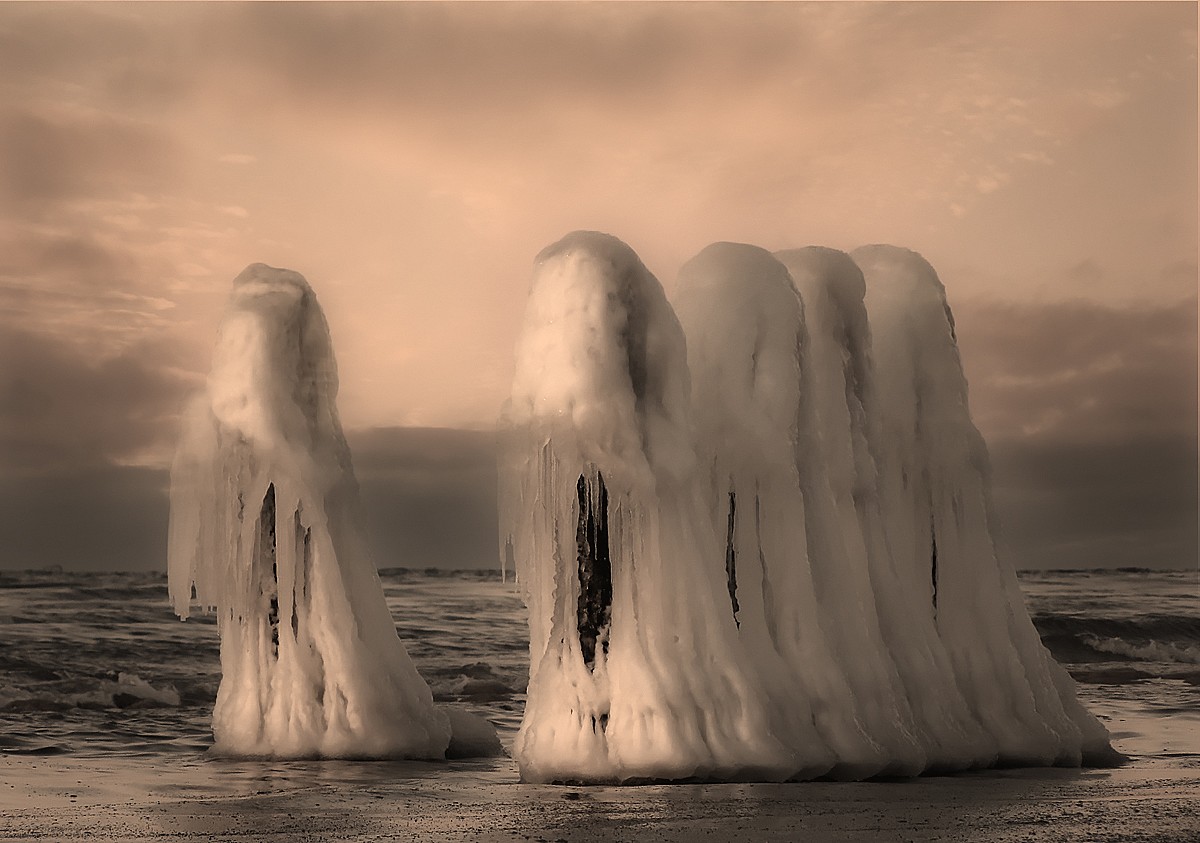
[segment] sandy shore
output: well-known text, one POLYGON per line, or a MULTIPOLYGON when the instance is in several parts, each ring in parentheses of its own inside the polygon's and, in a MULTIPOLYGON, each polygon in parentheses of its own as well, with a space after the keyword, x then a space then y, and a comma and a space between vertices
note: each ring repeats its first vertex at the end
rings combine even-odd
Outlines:
POLYGON ((897 782, 647 786, 630 788, 521 785, 509 758, 451 763, 233 762, 194 757, 174 765, 143 758, 22 757, 0 756, 0 840, 125 841, 230 839, 252 841, 373 840, 511 841, 805 840, 820 841, 1200 841, 1200 767, 1133 766, 1115 770, 1002 770, 897 782))

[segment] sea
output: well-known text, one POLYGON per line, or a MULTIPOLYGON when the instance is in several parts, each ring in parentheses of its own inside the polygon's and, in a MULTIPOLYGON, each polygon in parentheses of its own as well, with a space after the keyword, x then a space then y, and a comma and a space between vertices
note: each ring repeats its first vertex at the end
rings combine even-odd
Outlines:
MULTIPOLYGON (((211 745, 210 717, 220 679, 219 642, 214 618, 201 615, 180 622, 169 608, 164 573, 0 572, 0 755, 147 758, 157 762, 201 758, 211 745)), ((1117 746, 1136 765, 1200 768, 1200 582, 1195 571, 1114 570, 1025 572, 1019 576, 1029 610, 1047 648, 1077 681, 1081 701, 1105 721, 1117 746)), ((502 581, 499 572, 386 569, 379 573, 399 635, 438 701, 465 708, 490 720, 509 747, 521 720, 528 667, 528 646, 524 610, 516 584, 502 581)))

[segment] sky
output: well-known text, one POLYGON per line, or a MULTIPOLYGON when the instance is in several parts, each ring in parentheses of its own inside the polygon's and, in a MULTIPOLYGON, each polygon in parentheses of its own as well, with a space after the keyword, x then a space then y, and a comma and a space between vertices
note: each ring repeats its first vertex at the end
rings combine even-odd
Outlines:
POLYGON ((475 516, 471 544, 448 548, 456 511, 484 512, 488 438, 508 388, 533 255, 568 230, 602 229, 630 243, 671 294, 678 267, 710 242, 727 239, 777 249, 816 244, 845 249, 882 241, 917 249, 938 269, 954 309, 975 419, 992 449, 1001 544, 1018 567, 1196 566, 1197 8, 1195 3, 434 3, 0 4, 0 549, 0 567, 163 567, 166 474, 184 396, 203 385, 218 321, 233 278, 251 261, 292 268, 309 278, 329 319, 341 375, 340 409, 377 524, 388 524, 386 501, 442 501, 443 532, 376 550, 398 564, 490 565, 495 522, 475 516), (437 439, 440 464, 423 451, 428 435, 403 428, 465 428, 437 439))

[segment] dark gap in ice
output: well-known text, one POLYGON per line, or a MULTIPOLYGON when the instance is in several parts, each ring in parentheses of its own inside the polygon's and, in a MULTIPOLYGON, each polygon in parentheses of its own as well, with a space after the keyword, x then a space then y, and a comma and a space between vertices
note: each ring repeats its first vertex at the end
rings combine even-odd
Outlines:
MULTIPOLYGON (((312 530, 310 526, 304 531, 302 549, 303 592, 305 599, 305 606, 311 617, 312 573, 312 530)), ((314 647, 310 636, 308 645, 318 665, 318 680, 315 691, 318 699, 324 700, 325 692, 323 661, 319 650, 314 647)))
POLYGON ((754 346, 751 351, 750 360, 750 381, 752 385, 756 385, 758 380, 758 363, 761 352, 765 330, 764 319, 760 317, 756 330, 754 346))
POLYGON ((602 714, 598 716, 591 716, 591 726, 594 734, 600 734, 606 732, 609 717, 608 714, 602 714))
POLYGON ((943 306, 946 318, 950 331, 951 338, 954 344, 957 345, 956 329, 954 317, 948 303, 944 301, 943 306))
POLYGON ((766 617, 767 627, 772 641, 777 641, 778 637, 775 620, 774 599, 763 546, 761 519, 761 500, 756 491, 755 500, 755 526, 759 568, 762 573, 761 582, 762 586, 763 604, 766 610, 766 617))
POLYGON ((276 511, 275 490, 272 482, 268 487, 264 498, 259 520, 259 548, 262 570, 266 569, 266 563, 270 561, 271 578, 269 582, 263 581, 263 593, 269 597, 268 623, 271 629, 272 654, 278 656, 278 575, 276 561, 276 511))
POLYGON ((594 494, 590 482, 581 474, 577 484, 578 506, 577 546, 579 589, 577 626, 583 659, 588 669, 594 669, 597 643, 607 652, 607 629, 611 618, 612 590, 612 575, 609 543, 608 498, 602 474, 597 473, 594 494))
POLYGON ((727 527, 726 557, 725 561, 727 576, 727 584, 735 623, 740 629, 740 622, 738 614, 740 608, 737 597, 735 528, 736 524, 736 495, 735 491, 729 491, 729 505, 727 527))
POLYGON ((311 527, 305 529, 302 544, 303 591, 306 599, 306 608, 310 608, 312 589, 312 550, 311 546, 312 532, 311 527))
POLYGON ((933 616, 936 625, 937 618, 938 598, 938 553, 937 548, 935 519, 931 505, 930 522, 931 546, 931 571, 933 616))
POLYGON ((298 604, 308 585, 307 576, 308 549, 309 531, 304 531, 299 510, 294 512, 294 526, 296 546, 302 549, 302 564, 298 566, 300 577, 294 578, 293 587, 291 622, 293 639, 298 640, 298 604))

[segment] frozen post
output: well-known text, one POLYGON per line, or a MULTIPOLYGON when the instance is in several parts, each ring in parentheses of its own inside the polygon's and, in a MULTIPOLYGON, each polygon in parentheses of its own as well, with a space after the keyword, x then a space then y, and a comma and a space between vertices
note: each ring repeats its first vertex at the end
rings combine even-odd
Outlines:
POLYGON ((925 607, 930 605, 929 580, 899 573, 884 528, 880 504, 877 460, 880 418, 889 411, 876 400, 870 329, 864 300, 866 289, 862 271, 846 253, 823 247, 808 247, 775 254, 787 268, 803 301, 809 341, 806 347, 807 400, 815 409, 814 417, 821 448, 805 460, 820 459, 826 467, 831 517, 828 529, 839 534, 850 559, 869 570, 881 638, 899 674, 900 685, 912 714, 913 731, 927 755, 927 770, 943 772, 995 763, 996 744, 972 716, 958 688, 948 658, 925 607))
POLYGON ((698 778, 783 779, 797 768, 795 756, 772 736, 758 685, 738 636, 723 571, 712 558, 716 540, 698 484, 690 434, 687 366, 682 330, 658 282, 628 246, 609 235, 576 231, 544 250, 536 260, 509 403, 502 487, 502 531, 512 540, 519 582, 529 611, 531 672, 525 716, 513 750, 526 781, 615 781, 698 778))
POLYGON ((851 253, 866 278, 866 303, 873 335, 879 420, 880 503, 898 574, 925 587, 919 610, 934 624, 952 665, 958 685, 976 718, 996 740, 1001 762, 1024 765, 1110 763, 1116 759, 1105 729, 1077 700, 1072 680, 1044 648, 1027 612, 1013 569, 995 554, 990 497, 990 472, 985 444, 969 414, 966 383, 958 351, 953 319, 942 284, 933 268, 918 253, 892 246, 873 244, 851 253))
POLYGON ((451 735, 448 716, 434 706, 430 689, 418 674, 397 634, 363 537, 357 485, 336 409, 337 375, 327 322, 311 288, 300 274, 254 263, 238 276, 219 333, 207 387, 188 408, 172 471, 171 512, 168 560, 170 596, 177 614, 186 619, 193 603, 216 611, 221 639, 222 679, 213 716, 214 750, 232 755, 443 758, 451 735))
POLYGON ((816 411, 821 397, 811 370, 811 330, 824 331, 824 326, 806 327, 806 311, 786 267, 765 250, 745 244, 715 242, 682 267, 676 299, 687 342, 699 452, 704 463, 713 524, 726 525, 724 558, 735 565, 740 631, 766 683, 776 730, 807 760, 799 776, 821 775, 822 741, 831 755, 825 766, 838 778, 861 778, 881 773, 913 775, 925 768, 925 753, 912 734, 912 716, 879 631, 873 591, 865 558, 844 543, 830 488, 832 459, 821 440, 816 411))

